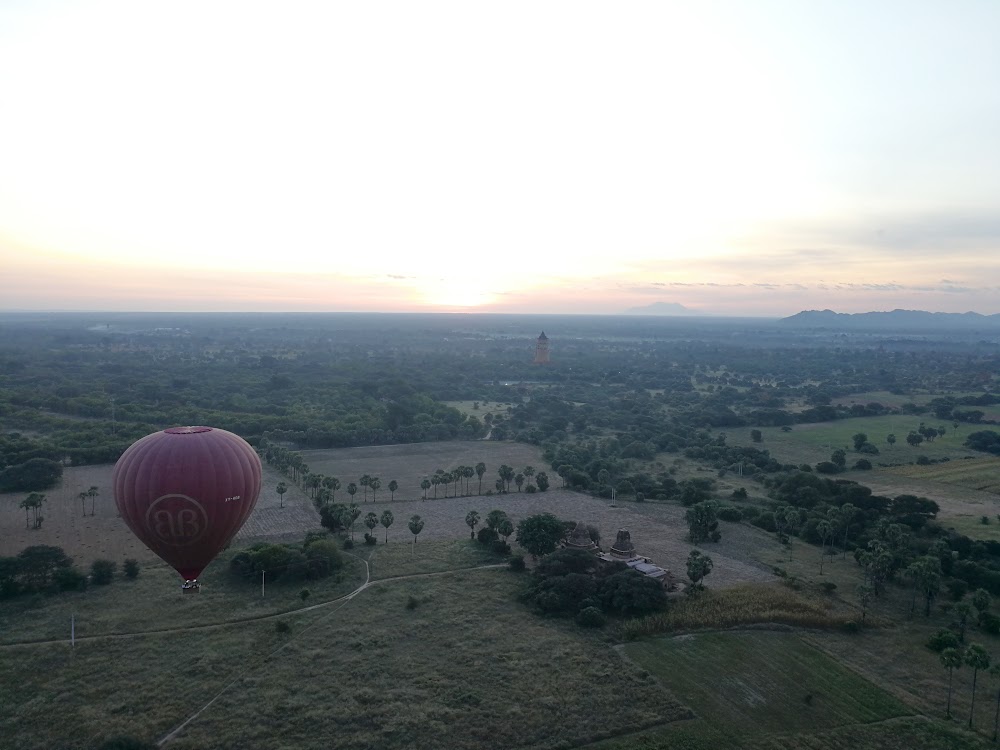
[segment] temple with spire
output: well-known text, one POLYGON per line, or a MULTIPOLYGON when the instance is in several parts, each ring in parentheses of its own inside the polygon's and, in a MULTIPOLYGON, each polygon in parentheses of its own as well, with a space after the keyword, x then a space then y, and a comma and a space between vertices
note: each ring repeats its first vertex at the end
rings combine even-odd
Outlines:
POLYGON ((549 351, 549 341, 544 331, 542 331, 536 342, 536 347, 534 361, 533 359, 534 364, 550 364, 549 351))

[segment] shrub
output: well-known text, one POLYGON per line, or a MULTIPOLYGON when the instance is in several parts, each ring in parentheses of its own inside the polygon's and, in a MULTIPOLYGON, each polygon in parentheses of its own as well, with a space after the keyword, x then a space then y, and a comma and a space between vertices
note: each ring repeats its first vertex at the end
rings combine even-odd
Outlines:
POLYGON ((599 608, 592 606, 588 606, 583 609, 576 615, 575 620, 577 624, 583 627, 594 628, 603 627, 606 621, 604 616, 599 608))
POLYGON ((717 516, 720 520, 732 522, 738 522, 742 520, 743 514, 742 510, 738 508, 730 506, 720 508, 717 512, 717 516))
POLYGON ((343 556, 335 541, 328 538, 314 541, 306 547, 305 556, 309 572, 309 577, 320 578, 328 576, 343 566, 343 556))
POLYGON ((956 602, 960 601, 967 594, 969 586, 966 581, 958 579, 952 579, 947 582, 946 586, 949 595, 952 600, 956 602))
POLYGON ((91 567, 91 582, 96 585, 107 585, 112 583, 118 565, 112 561, 104 559, 97 559, 92 562, 91 567))
POLYGON ((733 491, 731 496, 735 500, 746 500, 748 497, 748 493, 745 487, 739 487, 733 491))
POLYGON ((989 634, 994 635, 1000 634, 1000 618, 992 613, 988 612, 982 612, 979 617, 979 625, 980 629, 989 634))
POLYGON ((378 541, 375 535, 366 532, 364 535, 364 544, 368 546, 373 546, 377 545, 378 541))
POLYGON ((988 515, 983 515, 980 520, 981 524, 985 525, 989 525, 991 521, 988 515))
POLYGON ((929 465, 932 463, 930 459, 926 455, 922 455, 917 457, 916 462, 917 465, 929 465))
POLYGON ((80 570, 74 566, 57 569, 53 577, 53 584, 61 591, 81 591, 85 590, 88 584, 88 577, 80 570))
POLYGON ((931 636, 926 644, 927 648, 935 652, 939 653, 948 648, 958 648, 960 644, 958 636, 954 632, 945 629, 941 629, 931 636))
POLYGON ((275 627, 276 632, 283 634, 289 633, 291 629, 289 623, 280 620, 276 622, 275 627))
POLYGON ((756 526, 770 532, 774 532, 777 528, 775 522, 774 513, 770 511, 763 511, 751 520, 752 525, 756 526))
POLYGON ((666 602, 666 595, 660 583, 635 571, 629 570, 612 575, 602 581, 598 592, 604 609, 609 612, 630 616, 646 614, 662 607, 666 602))
POLYGON ((837 589, 837 584, 833 582, 828 581, 824 581, 820 586, 824 593, 831 594, 837 589))
POLYGON ((108 739, 98 746, 98 750, 156 750, 157 746, 155 744, 127 736, 116 736, 108 739))
POLYGON ((481 545, 488 546, 499 539, 499 536, 495 529, 492 529, 488 527, 483 527, 477 534, 477 540, 481 545))
POLYGON ((420 602, 418 599, 411 595, 408 598, 405 606, 407 610, 414 610, 419 606, 420 602))
POLYGON ((354 548, 354 544, 353 540, 349 538, 345 538, 342 544, 343 550, 350 550, 354 548))
POLYGON ((123 565, 123 572, 126 577, 133 580, 139 576, 140 570, 137 560, 130 558, 124 560, 123 565))
POLYGON ((526 485, 525 490, 526 493, 535 493, 538 491, 537 487, 533 484, 530 483, 526 485))
POLYGON ((511 553, 511 549, 510 545, 502 540, 498 539, 493 541, 490 547, 492 554, 500 556, 506 556, 511 553))
POLYGON ((311 593, 309 589, 304 589, 299 592, 299 597, 303 603, 310 597, 311 593))
POLYGON ((871 462, 867 459, 862 458, 856 461, 853 467, 856 470, 870 470, 873 468, 871 462))
POLYGON ((845 633, 855 634, 861 632, 861 626, 859 622, 851 620, 852 621, 847 621, 842 624, 841 628, 845 633))
POLYGON ((828 474, 835 474, 841 472, 841 467, 835 463, 828 461, 824 461, 816 464, 815 471, 819 473, 828 474))
POLYGON ((526 565, 523 555, 515 555, 510 558, 509 563, 508 563, 510 570, 517 572, 525 571, 526 565))

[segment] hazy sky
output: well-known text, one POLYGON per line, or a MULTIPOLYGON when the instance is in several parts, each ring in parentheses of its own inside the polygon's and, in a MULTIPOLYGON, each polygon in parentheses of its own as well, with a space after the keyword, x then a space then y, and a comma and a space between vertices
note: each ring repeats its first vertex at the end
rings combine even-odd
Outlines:
POLYGON ((481 310, 516 312, 613 312, 662 300, 713 313, 780 315, 823 306, 849 312, 898 307, 1000 313, 1000 0, 763 0, 545 1, 180 2, 0 0, 0 309, 207 310, 481 310))

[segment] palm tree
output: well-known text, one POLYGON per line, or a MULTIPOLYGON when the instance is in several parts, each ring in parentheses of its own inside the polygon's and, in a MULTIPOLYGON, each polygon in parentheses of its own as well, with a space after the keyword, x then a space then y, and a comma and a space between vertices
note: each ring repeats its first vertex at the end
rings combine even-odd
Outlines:
POLYGON ((377 526, 379 522, 378 516, 373 512, 369 512, 366 516, 364 522, 365 526, 369 529, 369 534, 373 535, 374 529, 377 526))
MULTIPOLYGON (((996 707, 994 721, 994 727, 992 739, 994 743, 997 741, 998 733, 998 725, 1000 725, 1000 690, 998 690, 996 702, 996 707)), ((995 679, 1000 678, 1000 664, 990 666, 989 675, 995 679)))
POLYGON ((969 719, 968 725, 971 730, 973 724, 974 709, 976 688, 976 683, 978 671, 988 669, 991 661, 990 655, 983 646, 976 644, 972 644, 967 649, 964 656, 964 661, 966 665, 972 667, 974 671, 969 719))
POLYGON ((514 481, 518 489, 519 493, 525 480, 525 476, 521 473, 517 473, 514 478, 514 481))
POLYGON ((35 492, 32 492, 18 505, 26 510, 26 528, 40 529, 43 519, 39 514, 42 505, 46 500, 46 495, 35 492), (31 509, 33 526, 28 524, 28 512, 31 509))
POLYGON ((367 502, 367 492, 369 485, 370 487, 371 476, 365 473, 360 479, 360 484, 364 489, 364 501, 367 502))
POLYGON ((336 477, 328 476, 323 478, 323 486, 330 491, 331 500, 335 500, 335 491, 341 488, 341 482, 336 477))
POLYGON ((535 475, 536 471, 534 467, 529 465, 524 468, 522 474, 529 479, 535 475))
POLYGON ((78 495, 78 497, 81 501, 82 511, 82 515, 86 516, 86 501, 90 495, 85 491, 81 491, 78 495))
POLYGON ((466 487, 465 494, 467 495, 471 494, 469 483, 471 479, 475 474, 475 470, 474 467, 469 466, 465 466, 463 472, 466 479, 466 487))
POLYGON ((479 489, 478 494, 481 495, 482 493, 482 479, 486 471, 486 465, 482 462, 478 462, 475 467, 475 472, 478 477, 479 481, 479 489))
POLYGON ((465 517, 465 522, 470 528, 471 539, 475 539, 475 526, 480 522, 480 516, 478 512, 474 510, 470 510, 465 517))
POLYGON ((426 496, 427 490, 433 485, 430 479, 425 478, 421 481, 420 486, 423 491, 423 500, 426 500, 426 496))
POLYGON ((397 480, 390 480, 388 487, 390 491, 391 495, 390 501, 393 502, 394 500, 394 494, 396 490, 397 490, 399 486, 397 480))
POLYGON ((436 473, 431 477, 430 482, 434 489, 433 499, 436 499, 437 487, 441 482, 440 475, 439 473, 436 473))
POLYGON ((373 494, 373 502, 377 502, 377 490, 381 488, 381 481, 379 477, 372 477, 369 481, 369 485, 372 490, 373 494))
POLYGON ((408 526, 409 530, 414 536, 414 545, 416 544, 417 538, 424 526, 424 522, 419 515, 413 515, 409 521, 408 526))
POLYGON ((99 494, 99 488, 96 486, 92 486, 87 490, 87 494, 91 501, 91 515, 93 516, 95 513, 95 502, 96 498, 99 494))
POLYGON ((287 491, 288 488, 284 482, 279 482, 276 487, 275 491, 279 496, 279 507, 283 509, 283 496, 287 491))
POLYGON ((351 503, 347 511, 347 518, 349 519, 351 538, 353 542, 354 538, 353 531, 354 524, 361 514, 361 511, 357 504, 351 503))
POLYGON ((384 526, 386 530, 386 534, 385 541, 387 544, 388 538, 388 530, 394 521, 394 517, 391 511, 387 509, 381 515, 380 519, 380 523, 384 526))
POLYGON ((953 673, 954 669, 960 668, 963 663, 962 656, 958 650, 954 648, 946 648, 940 654, 940 660, 942 664, 948 671, 949 676, 947 706, 946 711, 946 717, 950 719, 951 715, 950 709, 951 705, 953 673))
POLYGON ((833 529, 832 524, 826 520, 822 520, 817 524, 816 529, 817 532, 821 537, 820 575, 823 575, 823 567, 825 555, 826 543, 827 539, 832 537, 833 529))
POLYGON ((353 482, 348 484, 347 489, 348 494, 350 495, 352 500, 358 490, 358 486, 353 482))

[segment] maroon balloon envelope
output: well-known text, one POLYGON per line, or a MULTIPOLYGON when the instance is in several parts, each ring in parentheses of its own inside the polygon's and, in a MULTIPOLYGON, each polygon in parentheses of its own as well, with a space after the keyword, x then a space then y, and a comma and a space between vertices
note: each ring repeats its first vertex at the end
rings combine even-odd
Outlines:
POLYGON ((249 444, 233 433, 212 427, 196 426, 171 428, 144 437, 130 446, 115 465, 112 478, 115 501, 121 515, 134 534, 155 553, 173 567, 187 581, 195 581, 202 571, 231 540, 252 512, 260 491, 262 473, 260 459, 249 444))

